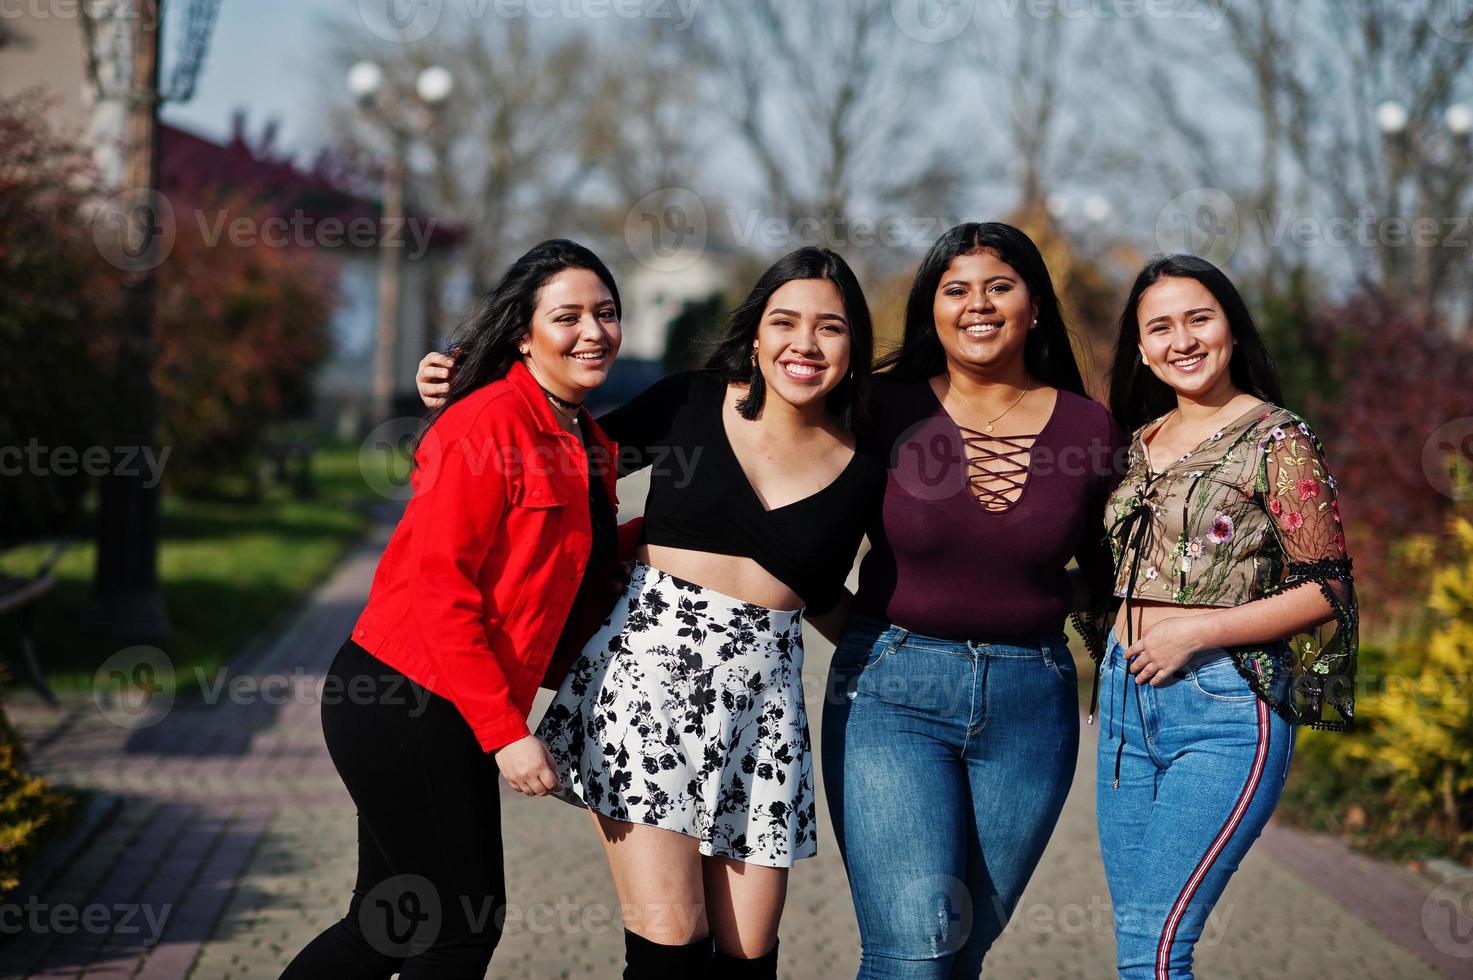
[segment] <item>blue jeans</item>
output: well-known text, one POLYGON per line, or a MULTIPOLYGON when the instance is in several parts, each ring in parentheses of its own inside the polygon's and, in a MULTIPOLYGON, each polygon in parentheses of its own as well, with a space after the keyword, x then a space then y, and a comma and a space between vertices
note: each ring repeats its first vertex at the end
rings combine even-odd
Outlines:
POLYGON ((1191 978, 1193 949, 1228 881, 1269 819, 1281 793, 1294 746, 1295 727, 1266 707, 1224 651, 1198 655, 1162 686, 1137 685, 1125 666, 1123 647, 1111 633, 1102 669, 1097 784, 1097 819, 1103 859, 1115 913, 1118 971, 1121 978, 1191 978), (1124 737, 1118 790, 1112 786, 1122 730, 1124 737))
POLYGON ((984 956, 1003 929, 1043 851, 1062 808, 1075 769, 1080 725, 1076 671, 1062 634, 1033 645, 981 644, 932 638, 879 622, 856 618, 841 637, 829 674, 822 720, 822 762, 826 793, 839 847, 847 869, 862 941, 861 978, 976 978, 984 956))

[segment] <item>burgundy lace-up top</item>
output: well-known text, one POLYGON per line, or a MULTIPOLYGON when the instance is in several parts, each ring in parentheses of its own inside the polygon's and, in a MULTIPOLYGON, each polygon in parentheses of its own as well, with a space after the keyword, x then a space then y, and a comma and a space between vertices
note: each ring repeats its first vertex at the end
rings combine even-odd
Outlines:
POLYGON ((899 381, 881 375, 873 381, 871 409, 874 447, 889 463, 883 505, 867 529, 873 547, 861 564, 855 611, 924 634, 949 639, 1034 640, 1061 632, 1073 600, 1066 566, 1076 557, 1088 573, 1108 572, 1110 559, 1104 536, 1104 507, 1124 460, 1124 438, 1102 404, 1061 390, 1052 414, 1037 434, 1009 437, 963 429, 945 412, 927 381, 899 381))

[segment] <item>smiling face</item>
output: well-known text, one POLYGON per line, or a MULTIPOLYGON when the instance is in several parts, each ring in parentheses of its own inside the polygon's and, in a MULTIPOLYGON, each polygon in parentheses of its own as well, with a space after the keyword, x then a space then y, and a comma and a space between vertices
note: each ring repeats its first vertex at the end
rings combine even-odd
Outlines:
POLYGON ((850 328, 841 294, 835 283, 821 279, 800 279, 787 282, 773 292, 767 303, 759 323, 754 347, 758 365, 770 394, 798 408, 818 404, 849 375, 852 349, 850 328))
POLYGON ((988 249, 953 258, 939 280, 933 303, 933 317, 938 337, 949 361, 961 366, 1004 372, 1022 364, 1025 345, 1038 311, 1022 278, 1013 267, 988 249))
POLYGON ((1224 385, 1231 385, 1230 364, 1235 343, 1228 319, 1211 291, 1194 278, 1168 277, 1158 281, 1141 295, 1137 317, 1139 328, 1139 351, 1154 375, 1181 395, 1200 400, 1224 385))
POLYGON ((521 341, 520 349, 534 375, 543 386, 566 401, 581 402, 587 393, 604 382, 621 343, 621 328, 612 294, 598 275, 586 269, 570 268, 553 275, 540 289, 528 332, 521 341))

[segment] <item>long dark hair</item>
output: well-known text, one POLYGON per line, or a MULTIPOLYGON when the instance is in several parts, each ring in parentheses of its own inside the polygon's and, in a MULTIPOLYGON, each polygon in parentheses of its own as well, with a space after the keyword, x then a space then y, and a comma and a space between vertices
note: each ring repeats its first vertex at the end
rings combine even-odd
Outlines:
POLYGON ((1176 404, 1176 392, 1141 362, 1137 345, 1140 337, 1138 319, 1140 302, 1145 291, 1164 278, 1189 278, 1197 281, 1209 290, 1222 308, 1236 344, 1229 361, 1230 378, 1239 389, 1272 404, 1282 405, 1283 398, 1278 376, 1267 349, 1244 300, 1229 278, 1211 262, 1189 254, 1154 256, 1136 277, 1120 320, 1120 328, 1110 379, 1110 406, 1117 421, 1128 433, 1171 410, 1176 404))
POLYGON ((827 406, 842 429, 862 432, 867 422, 867 406, 874 348, 873 326, 868 306, 856 276, 843 258, 830 249, 808 246, 785 255, 763 273, 744 302, 729 315, 727 331, 703 367, 729 381, 748 383, 750 389, 737 406, 744 418, 756 419, 761 413, 767 391, 762 375, 752 363, 752 349, 765 308, 774 293, 786 283, 797 280, 824 280, 834 283, 842 297, 851 340, 850 373, 827 395, 827 406))
POLYGON ((1057 295, 1042 255, 1028 235, 1012 225, 999 222, 969 222, 952 227, 937 240, 923 260, 912 285, 906 307, 902 345, 881 358, 875 369, 905 380, 923 380, 946 372, 946 356, 935 326, 933 310, 936 288, 949 265, 958 256, 991 250, 1021 276, 1033 301, 1038 305, 1037 326, 1029 331, 1024 350, 1027 373, 1044 383, 1088 398, 1057 295))
POLYGON ((604 263, 589 248, 567 239, 551 239, 540 242, 513 262, 497 283, 489 289, 470 318, 462 326, 453 345, 459 352, 443 404, 428 414, 416 438, 415 449, 429 428, 450 406, 493 381, 500 380, 521 357, 518 344, 528 333, 541 289, 553 277, 566 269, 582 269, 594 272, 610 291, 617 314, 623 317, 619 293, 613 277, 604 263))

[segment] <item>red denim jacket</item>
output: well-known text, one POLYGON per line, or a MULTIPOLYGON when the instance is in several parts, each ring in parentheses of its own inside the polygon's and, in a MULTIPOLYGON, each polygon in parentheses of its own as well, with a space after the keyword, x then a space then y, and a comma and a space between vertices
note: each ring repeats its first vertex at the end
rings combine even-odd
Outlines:
MULTIPOLYGON (((573 608, 591 546, 587 455, 579 438, 562 430, 531 372, 518 361, 504 377, 445 409, 420 443, 411 480, 413 495, 376 569, 367 605, 353 631, 353 640, 383 662, 456 705, 485 751, 494 751, 529 734, 526 718, 540 681, 556 686, 572 657, 565 657, 550 671, 554 649, 573 608)), ((605 604, 596 596, 574 618, 577 646, 590 636, 613 603, 612 595, 605 604)), ((610 462, 601 469, 615 510, 615 446, 585 413, 582 421, 610 462)), ((621 553, 631 544, 634 529, 621 529, 621 553)))

